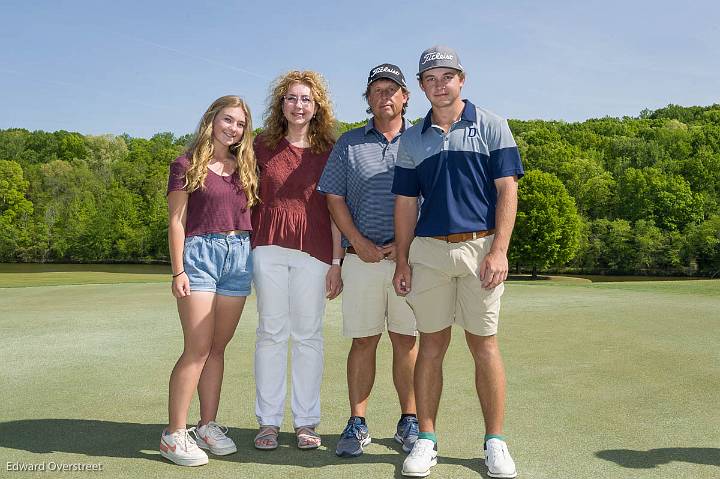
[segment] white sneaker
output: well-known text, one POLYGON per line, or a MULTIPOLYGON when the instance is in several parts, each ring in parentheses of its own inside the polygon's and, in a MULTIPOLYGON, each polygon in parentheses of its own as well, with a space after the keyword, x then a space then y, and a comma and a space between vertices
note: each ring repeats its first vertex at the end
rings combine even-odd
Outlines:
POLYGON ((517 475, 516 466, 509 452, 505 441, 496 438, 492 438, 485 442, 485 463, 487 467, 489 476, 495 478, 515 478, 517 475))
POLYGON ((196 466, 208 464, 208 457, 206 453, 199 448, 190 434, 196 428, 179 429, 171 434, 167 434, 167 430, 162 432, 159 449, 162 456, 178 465, 185 466, 196 466))
POLYGON ((430 473, 430 467, 437 465, 437 450, 436 445, 432 440, 426 439, 418 439, 415 443, 411 451, 403 463, 402 471, 402 475, 414 477, 427 477, 430 473))
POLYGON ((231 454, 237 451, 237 447, 231 438, 227 437, 228 428, 211 420, 207 425, 200 426, 195 429, 195 439, 198 447, 202 449, 206 449, 215 455, 226 455, 231 454))

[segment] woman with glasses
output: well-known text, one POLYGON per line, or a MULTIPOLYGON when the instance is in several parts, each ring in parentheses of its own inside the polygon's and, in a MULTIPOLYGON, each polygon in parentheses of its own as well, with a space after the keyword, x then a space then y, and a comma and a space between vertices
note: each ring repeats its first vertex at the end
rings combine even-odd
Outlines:
POLYGON ((274 449, 278 447, 278 436, 285 409, 287 352, 291 341, 291 407, 298 448, 313 449, 320 446, 322 440, 315 430, 320 420, 320 389, 323 370, 323 349, 322 326, 326 298, 332 299, 338 296, 342 288, 340 261, 343 255, 339 231, 331 221, 324 196, 315 190, 334 142, 335 122, 325 81, 318 73, 310 71, 292 71, 275 80, 269 97, 263 133, 256 138, 254 144, 259 170, 261 203, 252 213, 254 278, 256 287, 259 322, 257 330, 255 360, 256 398, 256 414, 260 427, 254 442, 257 449, 274 449))
POLYGON ((250 111, 244 101, 236 96, 224 96, 214 101, 204 114, 188 150, 171 164, 167 193, 169 212, 169 245, 172 268, 172 293, 176 298, 184 339, 184 349, 171 374, 169 386, 169 424, 162 434, 159 447, 162 456, 179 465, 194 466, 208 463, 208 456, 201 448, 217 455, 231 454, 237 450, 233 440, 226 436, 227 429, 216 422, 224 367, 224 351, 234 333, 251 288, 252 264, 249 233, 251 229, 250 209, 258 202, 258 181, 255 156, 252 148, 253 134, 250 111), (188 410, 195 389, 200 397, 200 421, 196 427, 186 428, 188 410))

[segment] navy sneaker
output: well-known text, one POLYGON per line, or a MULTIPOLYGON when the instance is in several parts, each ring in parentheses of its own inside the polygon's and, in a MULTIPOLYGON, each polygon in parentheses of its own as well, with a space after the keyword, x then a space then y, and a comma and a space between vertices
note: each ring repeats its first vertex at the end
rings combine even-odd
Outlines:
POLYGON ((397 423, 397 431, 394 437, 397 442, 402 445, 403 452, 409 453, 412 449, 418 437, 419 431, 418 421, 416 417, 410 416, 406 416, 397 423))
POLYGON ((363 447, 371 443, 371 439, 367 425, 361 423, 361 418, 352 416, 349 420, 339 439, 336 449, 336 455, 342 457, 359 457, 363 452, 363 447))

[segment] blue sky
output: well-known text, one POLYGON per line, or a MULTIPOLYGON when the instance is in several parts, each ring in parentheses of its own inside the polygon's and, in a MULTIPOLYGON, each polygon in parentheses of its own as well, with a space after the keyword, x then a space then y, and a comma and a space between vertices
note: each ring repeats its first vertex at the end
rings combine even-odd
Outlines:
POLYGON ((270 80, 290 69, 315 69, 328 79, 337 117, 345 122, 365 119, 363 93, 369 68, 385 61, 401 66, 411 86, 410 119, 424 115, 429 105, 414 81, 420 51, 436 43, 456 48, 469 75, 462 95, 507 118, 581 121, 591 117, 636 115, 644 108, 655 109, 669 104, 704 105, 720 102, 720 2, 713 0, 682 2, 633 0, 579 1, 375 1, 250 2, 234 1, 132 1, 0 0, 0 128, 19 127, 52 131, 62 129, 88 134, 121 133, 146 137, 166 130, 180 135, 192 131, 205 108, 218 96, 236 93, 248 99, 256 126, 261 124, 270 80))

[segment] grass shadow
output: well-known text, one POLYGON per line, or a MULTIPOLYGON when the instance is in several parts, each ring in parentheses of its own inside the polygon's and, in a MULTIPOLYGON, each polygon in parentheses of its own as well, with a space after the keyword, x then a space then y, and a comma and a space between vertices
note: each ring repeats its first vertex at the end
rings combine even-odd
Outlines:
POLYGON ((544 281, 553 279, 550 276, 540 275, 534 278, 528 274, 508 274, 507 281, 529 281, 527 282, 536 281, 544 281))
POLYGON ((625 449, 606 450, 600 451, 595 454, 598 458, 613 462, 625 468, 644 469, 651 469, 663 464, 667 464, 671 462, 683 462, 704 465, 720 466, 720 448, 707 448, 680 447, 676 448, 667 448, 651 449, 647 451, 641 451, 625 449))
MULTIPOLYGON (((22 450, 39 454, 58 453, 68 453, 99 457, 113 457, 167 462, 156 452, 164 424, 146 424, 76 419, 25 419, 0 423, 0 448, 22 450)), ((281 432, 279 436, 280 447, 274 451, 263 451, 255 449, 252 445, 257 430, 253 428, 229 428, 229 436, 238 444, 238 453, 226 456, 212 456, 212 460, 248 464, 259 464, 313 468, 331 465, 353 465, 386 463, 395 466, 395 477, 401 478, 402 464, 406 456, 394 438, 373 438, 373 444, 392 450, 388 452, 375 453, 372 445, 368 446, 367 453, 357 458, 341 458, 335 455, 335 448, 339 438, 339 434, 323 434, 323 446, 315 451, 297 449, 295 435, 290 432, 281 432)), ((439 463, 463 466, 472 471, 487 476, 482 460, 447 457, 440 454, 439 463)))
MULTIPOLYGON (((265 451, 254 449, 252 445, 257 429, 230 428, 229 434, 238 444, 239 453, 222 457, 215 456, 212 460, 285 466, 289 465, 306 468, 312 468, 333 465, 349 465, 376 464, 380 463, 391 464, 395 467, 394 477, 402 479, 402 465, 406 455, 402 450, 401 445, 396 442, 393 437, 381 438, 373 437, 371 445, 367 446, 365 454, 355 458, 340 458, 335 453, 335 449, 340 437, 339 434, 322 434, 323 444, 318 450, 310 451, 297 449, 295 435, 290 432, 281 432, 278 438, 280 445, 276 451, 265 451), (379 453, 374 450, 374 446, 381 446, 392 451, 379 453)), ((470 459, 447 457, 440 454, 438 459, 441 464, 459 465, 477 473, 481 473, 486 477, 486 470, 483 462, 477 459, 470 459)))
MULTIPOLYGON (((441 449, 438 458, 438 464, 443 465, 451 465, 462 466, 475 473, 481 474, 485 478, 489 478, 485 464, 483 459, 477 458, 462 458, 448 457, 443 455, 441 449)), ((401 445, 395 441, 393 436, 388 438, 373 438, 372 441, 375 444, 381 445, 396 452, 400 456, 399 464, 396 470, 395 478, 399 479, 407 477, 402 475, 402 463, 407 455, 402 449, 401 445)), ((371 463, 376 462, 376 460, 366 461, 371 463)), ((372 457, 378 457, 373 455, 372 457)))
POLYGON ((40 454, 47 453, 62 452, 95 456, 146 459, 157 459, 141 452, 144 449, 156 450, 160 432, 166 426, 161 424, 149 424, 125 423, 95 420, 69 419, 27 419, 0 423, 0 447, 27 451, 40 454))

